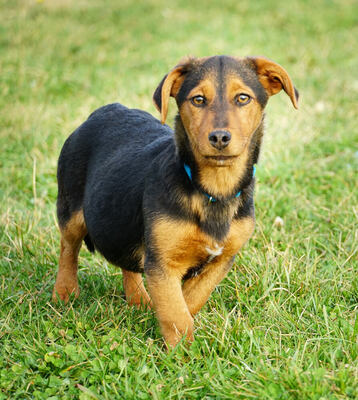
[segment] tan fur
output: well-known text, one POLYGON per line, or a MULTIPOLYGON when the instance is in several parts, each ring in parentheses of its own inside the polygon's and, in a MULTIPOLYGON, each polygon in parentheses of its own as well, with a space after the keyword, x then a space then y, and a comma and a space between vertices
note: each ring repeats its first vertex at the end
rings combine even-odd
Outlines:
POLYGON ((150 308, 151 301, 149 296, 144 286, 143 282, 142 273, 136 273, 132 272, 122 269, 123 279, 123 284, 126 298, 129 304, 138 307, 136 308, 145 307, 150 308))
POLYGON ((149 291, 156 311, 163 335, 167 343, 172 346, 176 344, 185 332, 191 341, 193 329, 191 315, 197 313, 207 300, 210 294, 215 287, 225 276, 231 264, 230 262, 233 257, 252 234, 254 226, 254 220, 251 216, 247 218, 233 222, 228 234, 221 242, 217 242, 212 238, 201 231, 195 223, 189 222, 180 222, 170 219, 159 218, 154 224, 153 233, 155 245, 159 253, 160 273, 149 274, 147 279, 149 291), (205 261, 208 256, 207 248, 214 248, 222 245, 223 250, 222 254, 214 259, 214 261, 207 265, 201 274, 187 280, 182 289, 181 284, 182 278, 189 269, 205 261))
POLYGON ((158 218, 153 224, 153 237, 161 265, 168 269, 175 271, 180 279, 184 276, 188 269, 200 263, 206 259, 208 255, 205 247, 213 248, 215 245, 215 240, 201 231, 199 227, 193 222, 188 222, 178 221, 171 219, 158 218))
POLYGON ((246 107, 239 107, 234 103, 235 96, 239 93, 245 93, 254 97, 252 90, 235 75, 229 76, 226 83, 227 125, 218 127, 214 125, 215 117, 213 107, 209 106, 217 101, 216 84, 216 76, 212 72, 189 93, 188 98, 200 95, 207 99, 207 106, 202 108, 193 106, 190 102, 184 102, 179 111, 199 168, 199 180, 204 189, 214 196, 226 196, 232 194, 238 182, 244 175, 246 162, 249 156, 249 149, 248 145, 252 136, 262 120, 263 110, 257 101, 253 99, 246 107), (225 129, 231 133, 231 142, 227 148, 219 152, 211 146, 208 140, 208 136, 214 129, 225 129), (233 157, 222 165, 208 157, 219 155, 230 156, 233 157))
POLYGON ((72 293, 76 299, 80 292, 78 284, 77 274, 78 262, 78 255, 82 241, 87 232, 86 226, 84 220, 83 211, 81 210, 73 214, 73 215, 65 226, 60 228, 61 234, 61 246, 58 272, 52 296, 53 300, 57 302, 57 296, 61 300, 67 303, 72 293))
POLYGON ((249 155, 248 152, 248 146, 246 146, 245 152, 232 163, 232 164, 222 168, 215 167, 207 163, 200 164, 199 169, 199 177, 200 183, 205 190, 215 197, 222 196, 226 196, 232 194, 234 189, 235 189, 238 181, 242 178, 245 173, 245 168, 246 162, 249 155))
POLYGON ((168 111, 169 99, 170 96, 176 96, 179 89, 183 80, 184 80, 184 75, 183 77, 182 72, 183 66, 178 66, 171 71, 168 75, 163 84, 161 92, 162 103, 161 108, 161 121, 163 125, 166 120, 168 111))
POLYGON ((294 107, 298 110, 298 100, 296 97, 293 83, 287 72, 283 67, 276 63, 263 57, 257 57, 253 58, 250 58, 256 66, 259 79, 261 83, 266 90, 269 95, 271 96, 275 94, 284 89, 289 96, 294 107))
POLYGON ((194 222, 181 222, 171 219, 160 218, 154 222, 153 231, 153 237, 160 261, 160 264, 167 269, 173 270, 177 276, 182 277, 191 268, 206 260, 208 255, 206 248, 215 248, 217 244, 224 249, 222 256, 233 257, 253 233, 254 225, 254 221, 253 217, 246 217, 246 218, 233 221, 228 234, 222 241, 217 241, 204 233, 200 229, 194 222))
POLYGON ((205 250, 205 243, 213 244, 213 240, 203 235, 194 223, 179 223, 170 219, 159 218, 154 224, 153 234, 156 248, 159 250, 159 272, 151 274, 147 274, 147 282, 148 288, 156 313, 162 333, 166 342, 170 346, 175 346, 186 333, 188 341, 193 341, 193 319, 189 311, 182 292, 181 282, 182 278, 190 266, 196 265, 199 258, 204 259, 208 256, 205 250))
POLYGON ((171 268, 167 268, 160 274, 147 274, 147 284, 150 295, 152 299, 161 330, 167 345, 174 347, 181 339, 185 335, 190 343, 193 339, 193 319, 189 311, 186 303, 184 299, 181 287, 181 279, 179 271, 171 268))
MULTIPOLYGON (((203 207, 203 201, 207 201, 202 195, 197 193, 190 197, 188 202, 187 203, 187 208, 191 209, 195 215, 199 218, 200 221, 204 221, 207 217, 207 209, 203 207)), ((187 199, 187 197, 184 198, 187 199)))
POLYGON ((183 294, 189 310, 192 315, 195 315, 202 307, 205 304, 211 293, 226 275, 231 265, 231 259, 247 241, 251 236, 253 232, 255 223, 253 217, 248 217, 243 219, 233 222, 228 235, 223 244, 224 248, 224 252, 219 256, 208 266, 204 270, 201 274, 186 281, 183 286, 183 294))

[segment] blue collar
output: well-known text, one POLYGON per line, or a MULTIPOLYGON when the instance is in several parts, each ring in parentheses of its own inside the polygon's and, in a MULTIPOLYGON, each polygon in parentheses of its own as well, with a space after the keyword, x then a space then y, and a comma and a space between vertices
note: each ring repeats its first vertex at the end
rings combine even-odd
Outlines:
MULTIPOLYGON (((188 164, 184 163, 184 168, 191 182, 192 182, 192 174, 191 169, 188 164)), ((205 192, 201 192, 209 199, 209 203, 213 202, 217 202, 217 199, 210 195, 205 192)), ((252 175, 254 178, 256 171, 256 165, 253 165, 253 175, 252 175)), ((240 191, 236 193, 237 194, 233 197, 237 198, 241 195, 241 191, 240 191)))

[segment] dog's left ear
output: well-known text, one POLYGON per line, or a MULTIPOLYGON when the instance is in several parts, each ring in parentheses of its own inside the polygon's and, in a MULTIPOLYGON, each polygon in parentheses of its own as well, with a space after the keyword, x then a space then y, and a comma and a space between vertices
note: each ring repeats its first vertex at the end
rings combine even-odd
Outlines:
POLYGON ((271 96, 277 93, 283 88, 287 94, 290 98, 293 105, 297 110, 298 108, 299 91, 294 87, 291 79, 285 69, 278 64, 274 63, 274 62, 263 57, 250 57, 249 60, 254 63, 259 80, 269 96, 271 96))
POLYGON ((178 65, 164 77, 155 91, 153 96, 153 100, 154 104, 158 110, 161 114, 161 123, 164 124, 166 120, 168 111, 169 100, 169 96, 176 97, 183 82, 185 74, 188 70, 188 62, 178 65))

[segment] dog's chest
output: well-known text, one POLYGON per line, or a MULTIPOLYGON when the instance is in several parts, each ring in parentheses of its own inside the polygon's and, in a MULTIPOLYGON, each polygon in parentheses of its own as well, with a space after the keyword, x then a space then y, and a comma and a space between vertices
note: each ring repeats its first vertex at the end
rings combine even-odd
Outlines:
POLYGON ((214 259, 222 254, 224 249, 224 245, 220 246, 219 244, 215 242, 214 244, 214 248, 212 248, 208 246, 205 247, 205 249, 208 254, 208 258, 207 262, 210 262, 214 260, 214 259))
POLYGON ((195 266, 188 269, 183 278, 184 281, 188 279, 199 275, 205 268, 207 266, 212 263, 214 263, 217 258, 222 255, 224 248, 224 246, 219 246, 218 243, 215 243, 215 248, 213 249, 206 247, 205 250, 207 251, 208 255, 206 259, 198 265, 195 266))
POLYGON ((229 230, 226 236, 220 241, 216 240, 202 231, 195 223, 183 221, 178 222, 170 219, 161 218, 156 221, 153 226, 153 234, 154 246, 158 255, 158 260, 162 267, 174 269, 185 276, 190 269, 192 274, 200 273, 203 268, 210 263, 223 262, 232 258, 249 238, 253 231, 254 225, 254 221, 252 217, 248 217, 232 222, 229 230))

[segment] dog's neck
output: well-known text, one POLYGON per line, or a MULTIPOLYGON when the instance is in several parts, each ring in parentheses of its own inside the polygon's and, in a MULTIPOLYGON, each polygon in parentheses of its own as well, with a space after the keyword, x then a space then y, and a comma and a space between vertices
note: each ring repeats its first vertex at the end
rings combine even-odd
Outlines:
POLYGON ((192 172, 192 180, 194 185, 203 191, 213 196, 219 200, 225 200, 229 198, 234 198, 237 193, 243 190, 250 185, 252 178, 253 165, 257 163, 263 134, 263 119, 252 136, 250 141, 241 155, 232 165, 224 167, 213 166, 198 162, 195 158, 185 129, 179 114, 176 115, 175 122, 175 136, 178 152, 179 162, 184 165, 185 164, 189 165, 192 172))

